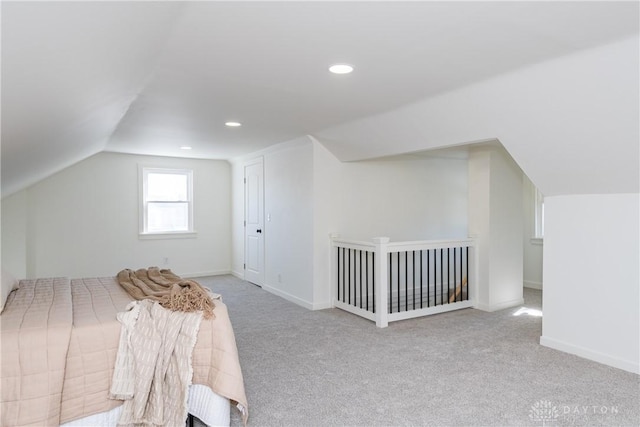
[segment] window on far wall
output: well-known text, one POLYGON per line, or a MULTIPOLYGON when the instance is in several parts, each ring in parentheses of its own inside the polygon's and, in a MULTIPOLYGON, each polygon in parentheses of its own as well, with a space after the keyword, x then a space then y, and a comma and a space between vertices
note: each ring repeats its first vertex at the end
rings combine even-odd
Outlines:
POLYGON ((188 169, 173 169, 149 167, 140 167, 140 177, 142 187, 140 229, 141 235, 181 235, 194 232, 193 225, 193 171, 188 169))
POLYGON ((535 223, 534 238, 541 239, 544 237, 544 196, 536 187, 534 196, 535 210, 535 223))

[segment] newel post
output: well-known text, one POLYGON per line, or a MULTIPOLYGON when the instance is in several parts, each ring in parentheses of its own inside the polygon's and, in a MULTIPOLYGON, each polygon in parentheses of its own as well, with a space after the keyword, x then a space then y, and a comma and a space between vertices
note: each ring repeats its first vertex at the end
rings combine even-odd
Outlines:
POLYGON ((388 237, 374 237, 373 242, 375 247, 374 251, 375 257, 374 269, 375 291, 376 317, 376 326, 381 328, 388 327, 388 301, 387 288, 388 266, 386 261, 387 255, 387 245, 390 240, 388 237))
POLYGON ((339 266, 337 260, 338 251, 338 247, 335 245, 334 241, 339 238, 339 234, 332 231, 329 235, 330 245, 329 252, 330 260, 329 258, 330 273, 330 277, 329 281, 330 291, 329 295, 330 295, 331 306, 335 308, 335 303, 337 300, 338 274, 339 274, 338 270, 339 266))

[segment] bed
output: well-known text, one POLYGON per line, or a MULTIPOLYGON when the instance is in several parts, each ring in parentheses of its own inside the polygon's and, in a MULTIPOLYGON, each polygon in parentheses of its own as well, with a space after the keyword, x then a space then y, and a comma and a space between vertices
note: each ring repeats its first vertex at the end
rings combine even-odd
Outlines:
MULTIPOLYGON (((0 420, 2 425, 116 425, 123 401, 109 399, 109 391, 119 344, 121 325, 115 315, 125 309, 132 299, 113 277, 76 279, 52 278, 20 281, 8 297, 0 318, 2 335, 1 364, 1 408, 0 420)), ((193 374, 188 399, 189 411, 208 425, 228 425, 230 408, 236 408, 245 422, 248 416, 248 406, 233 331, 226 307, 220 299, 214 301, 214 318, 201 320, 192 357, 193 374)))

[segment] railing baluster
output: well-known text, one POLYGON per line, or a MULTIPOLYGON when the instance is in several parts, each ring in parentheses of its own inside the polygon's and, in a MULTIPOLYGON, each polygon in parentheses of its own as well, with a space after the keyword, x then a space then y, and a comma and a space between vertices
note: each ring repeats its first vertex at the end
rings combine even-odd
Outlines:
MULTIPOLYGON (((451 288, 451 275, 452 277, 451 270, 451 248, 447 248, 447 294, 445 300, 446 303, 449 303, 449 301, 452 289, 455 290, 455 282, 453 285, 454 288, 451 288)), ((455 269, 455 264, 454 267, 455 269)))
POLYGON ((348 274, 348 302, 351 306, 352 286, 352 279, 353 273, 351 263, 353 249, 349 249, 348 252, 348 261, 349 265, 348 274))
POLYGON ((456 282, 457 284, 457 271, 456 266, 457 258, 456 253, 456 249, 454 246, 453 250, 453 254, 454 260, 453 264, 454 278, 454 302, 457 302, 457 290, 456 292, 457 287, 456 282))
POLYGON ((460 246, 460 301, 462 301, 464 300, 463 293, 461 293, 465 290, 462 287, 462 283, 464 280, 464 276, 462 273, 462 257, 463 259, 462 252, 462 246, 460 246))
POLYGON ((463 272, 462 268, 463 256, 463 247, 458 248, 460 249, 459 254, 460 254, 459 258, 460 262, 459 261, 459 266, 460 290, 460 301, 463 301, 463 272))
POLYGON ((346 282, 345 275, 345 248, 341 248, 342 250, 342 298, 341 302, 345 302, 345 280, 346 282))
POLYGON ((412 283, 413 295, 412 293, 413 299, 413 308, 415 311, 415 300, 416 292, 415 288, 416 280, 416 271, 415 266, 416 268, 415 255, 415 249, 412 254, 412 261, 413 279, 412 283))
POLYGON ((401 304, 400 301, 400 252, 397 252, 397 298, 398 307, 397 309, 399 313, 400 311, 401 304))
POLYGON ((337 246, 337 272, 336 270, 337 276, 337 300, 340 301, 340 254, 341 248, 337 246))
POLYGON ((427 249, 427 307, 430 307, 430 251, 431 250, 427 249))
MULTIPOLYGON (((456 258, 457 248, 454 248, 454 285, 456 289, 456 295, 454 299, 455 302, 458 302, 458 290, 457 292, 458 287, 457 283, 458 273, 458 265, 461 264, 462 260, 462 248, 460 248, 460 250, 459 263, 457 256, 456 258)), ((459 276, 460 280, 460 298, 462 295, 462 275, 459 276)))
POLYGON ((369 261, 368 263, 369 257, 369 251, 365 252, 365 281, 366 287, 365 285, 366 299, 366 310, 369 311, 369 267, 368 269, 369 261))
POLYGON ((352 280, 353 286, 353 301, 352 305, 357 308, 357 301, 356 296, 357 298, 356 292, 357 294, 356 277, 356 271, 357 267, 356 260, 356 255, 357 253, 355 249, 352 249, 353 265, 353 273, 352 271, 353 278, 353 282, 352 280))
POLYGON ((463 299, 463 271, 462 267, 463 259, 463 247, 459 247, 459 270, 460 290, 460 301, 464 300, 463 299))
POLYGON ((348 303, 350 306, 351 302, 351 249, 349 249, 347 258, 348 264, 348 303))
MULTIPOLYGON (((373 312, 375 315, 376 309, 375 288, 375 269, 372 273, 372 283, 373 303, 373 312)), ((372 252, 372 269, 375 268, 375 252, 372 252)))
POLYGON ((392 264, 392 253, 389 253, 389 313, 393 313, 392 308, 392 303, 393 299, 392 292, 392 269, 393 271, 392 264))
POLYGON ((443 305, 443 286, 444 278, 443 261, 443 257, 444 249, 441 248, 440 251, 440 305, 443 305))
POLYGON ((423 250, 420 250, 419 254, 420 260, 420 308, 423 308, 423 250))
POLYGON ((360 302, 359 306, 362 310, 362 250, 359 250, 359 284, 360 298, 360 302))
POLYGON ((469 246, 467 246, 466 249, 466 275, 467 279, 466 290, 466 300, 469 300, 469 291, 470 287, 469 285, 470 281, 469 266, 469 246))
POLYGON ((450 293, 450 275, 451 277, 450 270, 450 248, 447 248, 447 293, 446 302, 449 303, 450 293))
POLYGON ((408 311, 408 252, 404 252, 405 256, 405 311, 408 311))

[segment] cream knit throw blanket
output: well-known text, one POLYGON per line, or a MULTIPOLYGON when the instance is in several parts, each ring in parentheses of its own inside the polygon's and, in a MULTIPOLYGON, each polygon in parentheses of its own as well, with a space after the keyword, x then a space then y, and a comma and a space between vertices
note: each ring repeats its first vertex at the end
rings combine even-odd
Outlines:
POLYGON ((130 302, 125 312, 118 313, 117 318, 123 324, 110 393, 110 398, 124 400, 123 411, 118 426, 184 426, 187 415, 188 388, 193 374, 191 358, 202 316, 201 312, 185 312, 166 310, 157 301, 144 300, 130 302))

